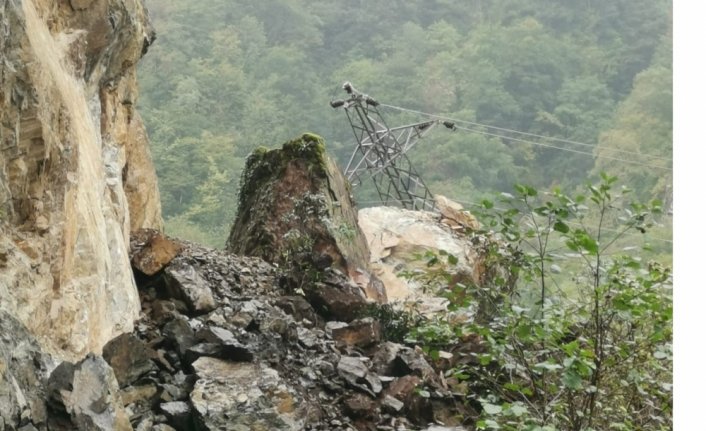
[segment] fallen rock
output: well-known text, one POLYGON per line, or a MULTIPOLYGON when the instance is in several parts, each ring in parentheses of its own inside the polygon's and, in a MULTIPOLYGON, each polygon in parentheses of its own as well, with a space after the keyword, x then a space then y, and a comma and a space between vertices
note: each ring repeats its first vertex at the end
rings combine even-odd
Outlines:
POLYGON ((132 233, 130 243, 131 247, 130 251, 132 267, 149 276, 153 275, 165 268, 184 248, 182 244, 168 238, 163 234, 156 230, 152 229, 142 229, 132 233))
POLYGON ((390 413, 396 414, 401 412, 404 407, 404 403, 396 398, 389 395, 386 395, 383 399, 382 404, 382 408, 386 411, 390 413))
POLYGON ((462 205, 442 195, 435 195, 434 198, 437 209, 441 215, 441 223, 446 224, 455 230, 460 230, 469 229, 476 230, 480 229, 480 224, 476 218, 468 211, 463 209, 462 205))
POLYGON ((208 313, 216 308, 216 303, 208 282, 198 273, 194 267, 183 260, 176 258, 165 270, 165 277, 167 290, 170 296, 184 301, 192 313, 199 314, 208 313))
POLYGON ((358 419, 365 418, 374 420, 377 415, 375 402, 369 396, 357 393, 359 394, 354 394, 343 401, 344 411, 348 416, 354 419, 358 419))
POLYGON ((190 396, 191 403, 195 410, 197 423, 203 430, 277 430, 286 431, 304 428, 305 405, 298 404, 293 398, 294 390, 289 388, 282 380, 277 371, 261 364, 231 362, 208 357, 202 357, 192 364, 199 378, 190 396))
POLYGON ((280 308, 286 313, 292 316, 297 322, 307 321, 313 324, 317 322, 318 318, 316 313, 309 302, 303 296, 283 296, 275 300, 275 305, 280 308))
POLYGON ((169 424, 177 431, 187 431, 193 428, 193 424, 191 407, 186 402, 180 401, 174 401, 172 402, 162 403, 159 407, 161 412, 165 415, 169 424))
POLYGON ((53 372, 49 379, 50 393, 51 398, 60 401, 66 413, 68 413, 76 429, 85 430, 108 431, 112 430, 121 431, 133 430, 123 405, 117 381, 108 363, 101 357, 89 354, 84 360, 76 364, 72 364, 65 362, 53 372))
POLYGON ((183 356, 189 348, 196 344, 196 339, 194 331, 189 324, 186 318, 182 317, 177 317, 165 324, 162 330, 162 333, 165 338, 170 341, 171 345, 176 349, 180 356, 183 356))
POLYGON ((305 289, 306 296, 316 311, 327 319, 332 320, 338 319, 345 321, 350 321, 356 318, 367 303, 359 288, 350 284, 333 285, 326 283, 316 283, 309 288, 305 289))
POLYGON ((331 333, 333 339, 340 344, 349 346, 366 347, 377 343, 381 341, 381 326, 379 322, 371 317, 354 320, 344 327, 333 329, 331 333))
POLYGON ((157 369, 153 362, 144 342, 131 333, 120 335, 109 342, 103 349, 103 357, 111 367, 121 388, 131 384, 138 380, 142 376, 157 369))

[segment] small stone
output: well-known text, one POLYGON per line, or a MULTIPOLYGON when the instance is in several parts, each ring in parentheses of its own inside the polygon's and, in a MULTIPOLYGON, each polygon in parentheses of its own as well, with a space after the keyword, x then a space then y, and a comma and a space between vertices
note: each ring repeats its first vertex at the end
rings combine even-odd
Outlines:
POLYGON ((203 328, 197 332, 195 336, 199 340, 211 343, 225 344, 226 343, 235 341, 234 335, 232 332, 222 328, 214 326, 203 328))
POLYGON ((371 418, 375 416, 375 402, 367 396, 362 394, 355 394, 344 400, 343 404, 344 412, 350 417, 355 419, 366 418, 371 418))
POLYGON ((186 319, 181 317, 172 320, 165 325, 162 330, 162 333, 167 340, 171 341, 172 344, 182 357, 188 349, 196 343, 196 339, 193 330, 186 319))
POLYGON ((396 398, 388 395, 386 395, 383 400, 382 405, 383 409, 391 413, 399 413, 404 407, 404 403, 396 398))
POLYGON ((334 340, 341 345, 363 347, 367 347, 381 341, 381 327, 380 322, 370 317, 361 319, 357 319, 351 322, 346 326, 332 329, 331 335, 334 340))
POLYGON ((341 356, 337 368, 339 375, 348 381, 355 383, 360 379, 364 378, 368 371, 368 369, 360 358, 348 356, 341 356))
POLYGON ((380 379, 376 374, 368 372, 370 373, 366 374, 365 379, 366 383, 375 394, 379 394, 382 390, 382 383, 380 379))
POLYGON ((297 337, 300 343, 305 347, 310 349, 313 348, 319 344, 319 338, 315 332, 311 330, 301 327, 297 327, 297 337))
POLYGON ((186 402, 180 401, 161 403, 160 408, 161 412, 163 412, 167 419, 167 423, 179 431, 187 431, 192 429, 191 422, 192 424, 191 415, 192 415, 191 408, 186 402))
POLYGON ((252 323, 254 319, 252 315, 248 313, 242 312, 237 312, 228 319, 230 323, 239 328, 245 329, 252 323))

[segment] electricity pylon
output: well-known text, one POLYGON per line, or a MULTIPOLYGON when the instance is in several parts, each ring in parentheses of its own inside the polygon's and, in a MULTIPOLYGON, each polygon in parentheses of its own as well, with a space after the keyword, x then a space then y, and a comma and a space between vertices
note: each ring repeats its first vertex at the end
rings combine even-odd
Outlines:
POLYGON ((342 86, 349 96, 348 100, 335 100, 330 103, 333 108, 343 107, 345 111, 357 142, 356 146, 345 169, 345 175, 353 186, 360 185, 363 176, 369 174, 384 205, 392 205, 396 204, 408 209, 435 211, 434 198, 406 154, 418 141, 438 124, 442 124, 451 129, 455 128, 453 123, 434 120, 390 128, 378 110, 379 103, 370 97, 357 91, 350 83, 346 81, 342 86))

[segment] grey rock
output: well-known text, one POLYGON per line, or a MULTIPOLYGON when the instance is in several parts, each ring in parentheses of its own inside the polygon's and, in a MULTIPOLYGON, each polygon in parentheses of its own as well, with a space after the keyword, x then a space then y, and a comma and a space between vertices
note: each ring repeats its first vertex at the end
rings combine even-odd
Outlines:
POLYGON ((226 343, 235 341, 234 335, 231 331, 215 326, 210 326, 197 331, 196 336, 197 340, 204 341, 210 343, 224 344, 226 343))
POLYGON ((187 305, 191 312, 197 314, 204 314, 216 309, 216 303, 208 283, 197 271, 194 267, 188 264, 184 259, 176 258, 169 265, 165 270, 165 278, 168 293, 174 298, 183 300, 187 305))
POLYGON ((174 401, 160 404, 160 411, 163 412, 166 417, 169 424, 179 431, 185 431, 190 429, 192 421, 191 416, 191 408, 186 402, 180 401, 174 401))
POLYGON ((379 346, 372 358, 372 362, 371 369, 381 375, 388 376, 399 376, 403 375, 396 365, 396 360, 399 352, 405 347, 400 344, 389 342, 382 342, 379 346))
POLYGON ((47 394, 45 375, 48 363, 48 358, 41 350, 38 344, 23 325, 13 317, 0 309, 0 428, 11 430, 16 429, 30 421, 36 424, 46 423, 47 419, 47 411, 45 405, 47 394))
POLYGON ((55 399, 60 398, 65 410, 70 416, 73 423, 77 429, 86 430, 107 431, 112 430, 125 431, 133 429, 129 421, 119 394, 119 387, 112 370, 106 361, 101 357, 90 354, 84 360, 74 365, 60 367, 59 373, 55 370, 50 377, 50 385, 56 393, 50 395, 55 399), (71 380, 69 385, 69 375, 71 380))
POLYGON ((361 347, 367 347, 373 344, 380 342, 382 337, 382 330, 379 322, 371 317, 354 320, 344 327, 332 329, 331 335, 334 340, 341 345, 361 347))
POLYGON ((186 319, 182 317, 178 317, 165 324, 162 333, 167 340, 171 341, 173 346, 174 346, 182 357, 190 347, 196 344, 196 338, 193 330, 186 319))
POLYGON ((359 379, 363 379, 369 371, 363 361, 359 357, 342 356, 337 365, 337 369, 340 376, 350 383, 357 383, 359 379))
POLYGON ((386 395, 382 401, 382 405, 383 409, 391 413, 397 413, 401 412, 404 407, 404 403, 396 398, 388 395, 386 395))
POLYGON ((255 429, 284 431, 303 429, 306 406, 294 400, 295 391, 287 386, 275 370, 260 364, 231 362, 209 357, 202 357, 192 364, 199 378, 190 396, 191 403, 195 409, 196 421, 203 430, 248 430, 255 429))

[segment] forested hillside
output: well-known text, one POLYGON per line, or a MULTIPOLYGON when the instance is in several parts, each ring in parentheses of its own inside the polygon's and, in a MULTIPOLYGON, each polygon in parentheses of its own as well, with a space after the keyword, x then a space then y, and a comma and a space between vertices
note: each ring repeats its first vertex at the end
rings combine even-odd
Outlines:
MULTIPOLYGON (((344 114, 329 108, 328 101, 342 96, 341 84, 346 80, 386 105, 457 119, 458 131, 434 130, 410 155, 432 192, 446 195, 470 207, 497 192, 510 191, 516 182, 532 184, 543 190, 559 186, 569 192, 605 171, 618 176, 618 181, 636 190, 639 199, 671 202, 672 108, 672 65, 671 2, 666 0, 557 2, 542 0, 410 0, 404 1, 258 0, 146 0, 159 36, 142 63, 140 110, 148 127, 158 173, 167 232, 221 247, 234 214, 239 178, 246 155, 259 145, 274 147, 307 130, 321 135, 342 164, 352 150, 353 137, 344 114)), ((391 125, 427 119, 423 114, 386 107, 383 111, 391 125)), ((356 196, 362 206, 374 204, 378 196, 364 188, 356 196)), ((669 226, 659 232, 662 239, 672 238, 669 226)))

